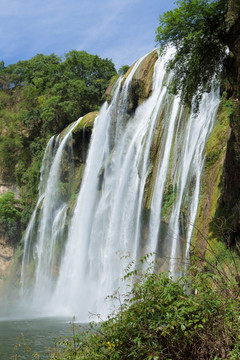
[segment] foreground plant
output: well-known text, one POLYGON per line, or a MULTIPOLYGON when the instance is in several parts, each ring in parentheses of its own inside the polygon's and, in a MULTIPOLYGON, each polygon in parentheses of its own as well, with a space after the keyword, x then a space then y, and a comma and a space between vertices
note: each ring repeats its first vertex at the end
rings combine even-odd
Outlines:
MULTIPOLYGON (((51 356, 51 360, 64 359, 138 359, 156 360, 169 359, 196 359, 226 359, 231 360, 240 358, 240 300, 238 296, 228 296, 229 292, 223 292, 215 286, 213 280, 217 280, 218 275, 199 273, 182 277, 175 282, 165 273, 155 274, 149 271, 141 275, 132 270, 125 278, 134 280, 133 288, 122 298, 117 292, 111 297, 120 299, 118 311, 110 316, 108 320, 100 323, 91 323, 89 330, 76 333, 75 329, 73 339, 61 339, 51 356)), ((227 286, 237 290, 237 284, 233 281, 227 286)))

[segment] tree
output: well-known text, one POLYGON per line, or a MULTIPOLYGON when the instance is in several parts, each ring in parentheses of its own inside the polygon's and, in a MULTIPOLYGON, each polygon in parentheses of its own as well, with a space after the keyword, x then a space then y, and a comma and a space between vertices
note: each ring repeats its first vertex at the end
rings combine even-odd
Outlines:
POLYGON ((121 75, 125 75, 129 69, 131 67, 128 65, 122 65, 118 71, 119 74, 121 75))
POLYGON ((184 103, 190 105, 195 96, 195 108, 198 108, 198 104, 202 94, 205 91, 210 91, 212 84, 212 79, 215 74, 219 77, 221 70, 221 66, 226 56, 226 47, 228 46, 229 32, 227 15, 228 13, 228 1, 224 0, 213 1, 209 0, 177 0, 177 8, 161 15, 159 19, 160 24, 156 32, 156 40, 164 49, 170 43, 176 47, 176 54, 170 61, 168 65, 168 69, 174 69, 174 75, 170 90, 175 94, 179 93, 184 103))

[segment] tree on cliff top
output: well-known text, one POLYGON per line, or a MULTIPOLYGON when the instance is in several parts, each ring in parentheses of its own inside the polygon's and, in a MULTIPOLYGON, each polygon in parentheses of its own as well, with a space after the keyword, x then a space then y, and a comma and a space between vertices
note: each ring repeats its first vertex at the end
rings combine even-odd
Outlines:
POLYGON ((195 96, 194 102, 196 109, 203 92, 211 90, 212 80, 215 73, 219 77, 221 70, 221 66, 226 56, 226 52, 227 46, 231 49, 230 39, 236 25, 239 21, 239 12, 232 23, 229 18, 229 11, 230 5, 235 1, 220 0, 216 1, 206 0, 178 0, 176 8, 161 15, 159 19, 160 24, 156 32, 156 40, 164 49, 170 43, 176 47, 176 54, 170 61, 168 65, 169 70, 174 69, 175 73, 171 86, 171 91, 176 94, 180 94, 184 103, 190 105, 195 96))

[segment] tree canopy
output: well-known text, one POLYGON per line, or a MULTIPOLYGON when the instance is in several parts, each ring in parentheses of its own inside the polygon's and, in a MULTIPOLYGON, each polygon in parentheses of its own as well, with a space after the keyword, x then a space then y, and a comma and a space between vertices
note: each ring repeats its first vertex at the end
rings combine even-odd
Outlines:
POLYGON ((5 66, 4 61, 0 61, 0 158, 1 180, 18 185, 24 210, 21 214, 22 220, 25 226, 38 191, 39 172, 44 149, 48 140, 52 135, 60 132, 70 123, 89 112, 98 110, 104 101, 105 92, 110 80, 117 73, 111 60, 101 58, 83 51, 72 50, 62 58, 54 54, 47 55, 39 54, 28 60, 5 66))
POLYGON ((169 61, 168 69, 174 69, 174 77, 171 86, 171 91, 176 94, 179 93, 184 103, 190 105, 194 97, 196 109, 203 92, 211 89, 213 76, 221 74, 221 66, 226 56, 227 15, 228 9, 228 1, 224 0, 210 1, 212 0, 178 0, 176 8, 161 15, 159 19, 159 26, 156 32, 156 40, 164 49, 169 43, 176 47, 176 55, 169 61))
POLYGON ((102 103, 104 99, 104 95, 110 79, 116 72, 114 65, 111 60, 106 59, 102 59, 96 55, 89 54, 84 51, 79 51, 73 50, 66 54, 63 60, 54 54, 48 55, 38 54, 29 60, 19 62, 15 64, 5 67, 3 63, 0 64, 0 89, 10 91, 12 96, 17 93, 24 92, 25 104, 21 103, 21 108, 26 110, 24 118, 25 126, 30 127, 38 126, 39 131, 39 124, 42 128, 49 129, 50 133, 59 131, 70 122, 85 114, 90 111, 96 110, 102 103))

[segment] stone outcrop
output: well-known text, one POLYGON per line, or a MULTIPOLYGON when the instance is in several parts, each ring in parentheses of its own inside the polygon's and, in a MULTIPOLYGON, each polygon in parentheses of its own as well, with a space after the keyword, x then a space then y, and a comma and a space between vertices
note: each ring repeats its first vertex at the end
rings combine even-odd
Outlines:
POLYGON ((7 245, 6 239, 2 236, 0 236, 0 294, 3 290, 5 281, 8 277, 14 260, 14 248, 8 244, 7 245))
MULTIPOLYGON (((155 62, 156 62, 159 56, 157 50, 154 50, 146 56, 143 61, 136 70, 133 76, 131 90, 129 94, 128 100, 129 104, 128 105, 130 113, 134 112, 138 105, 139 105, 151 95, 152 91, 152 81, 155 62)), ((110 85, 106 91, 106 95, 107 101, 110 105, 113 95, 116 88, 116 84, 119 77, 119 75, 113 78, 110 85)), ((128 70, 122 79, 121 86, 123 85, 135 64, 135 62, 128 70)))
POLYGON ((9 191, 10 191, 14 192, 16 197, 18 197, 18 190, 16 185, 14 185, 8 184, 0 180, 0 196, 4 194, 9 191))
POLYGON ((137 105, 139 105, 150 96, 152 92, 152 88, 153 74, 155 62, 157 61, 158 57, 158 52, 155 50, 152 52, 147 56, 146 57, 141 64, 136 70, 133 77, 132 82, 132 88, 133 96, 136 97, 137 105))
MULTIPOLYGON (((145 58, 140 65, 136 70, 133 76, 132 82, 132 86, 129 95, 128 102, 129 114, 135 111, 138 105, 139 105, 151 95, 152 91, 152 87, 154 66, 159 56, 157 50, 155 50, 148 54, 145 58)), ((132 68, 132 66, 125 75, 122 81, 122 86, 126 79, 132 68)))

